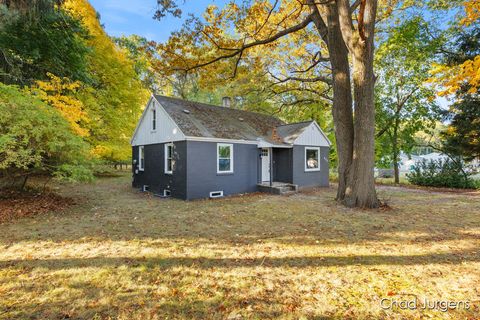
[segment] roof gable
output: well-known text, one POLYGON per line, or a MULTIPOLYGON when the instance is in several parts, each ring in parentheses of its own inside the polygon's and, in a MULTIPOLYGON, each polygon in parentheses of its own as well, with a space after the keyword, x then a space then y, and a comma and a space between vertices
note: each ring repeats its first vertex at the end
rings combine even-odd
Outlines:
POLYGON ((298 145, 304 145, 319 146, 330 147, 331 143, 327 136, 316 122, 317 121, 313 121, 309 126, 307 126, 294 142, 293 144, 298 145))
POLYGON ((185 136, 181 129, 179 127, 162 107, 160 103, 152 96, 146 106, 138 123, 131 140, 131 145, 143 145, 175 141, 184 140, 185 136), (156 130, 152 130, 153 111, 154 107, 156 111, 156 130))
POLYGON ((276 131, 279 137, 281 137, 285 143, 293 144, 295 141, 303 132, 308 126, 310 126, 313 121, 306 121, 302 122, 290 124, 287 124, 280 126, 277 127, 276 131))
POLYGON ((324 133, 316 122, 312 120, 308 121, 284 125, 277 127, 277 131, 278 135, 282 138, 285 143, 296 145, 324 146, 330 146, 331 144, 328 138, 324 133))

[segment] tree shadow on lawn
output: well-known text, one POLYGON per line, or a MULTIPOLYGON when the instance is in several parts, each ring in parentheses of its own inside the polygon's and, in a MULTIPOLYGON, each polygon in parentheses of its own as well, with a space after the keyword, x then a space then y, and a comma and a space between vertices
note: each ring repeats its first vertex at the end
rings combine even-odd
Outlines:
MULTIPOLYGON (((225 297, 215 297, 202 299, 194 298, 187 293, 183 294, 179 292, 176 296, 172 296, 167 300, 158 298, 153 295, 141 295, 135 294, 123 296, 116 295, 112 296, 113 303, 101 303, 94 300, 82 299, 84 304, 71 305, 69 299, 57 298, 52 301, 44 301, 36 303, 29 301, 16 304, 14 308, 7 308, 2 311, 12 319, 83 319, 195 319, 249 319, 241 314, 248 308, 250 317, 254 313, 254 319, 270 319, 279 318, 287 314, 295 316, 295 309, 299 304, 279 300, 277 297, 240 296, 233 293, 225 297)), ((333 319, 338 317, 314 314, 308 319, 333 319)), ((344 317, 344 319, 353 319, 356 317, 344 317)))
MULTIPOLYGON (((168 318, 177 319, 210 319, 213 312, 217 312, 223 309, 221 301, 185 299, 184 297, 180 296, 167 301, 162 301, 148 294, 140 295, 136 294, 126 295, 115 294, 112 298, 114 303, 97 302, 96 298, 87 299, 83 297, 82 299, 83 303, 77 303, 74 307, 69 299, 61 298, 34 303, 30 301, 18 304, 13 307, 3 309, 3 313, 7 315, 12 319, 95 319, 164 319, 168 318)), ((271 318, 280 314, 262 312, 265 318, 271 318)), ((231 297, 231 302, 240 305, 243 301, 240 299, 233 300, 231 297)), ((221 320, 229 314, 222 317, 215 317, 221 320)), ((0 310, 0 316, 2 315, 1 308, 0 310)))
POLYGON ((196 257, 97 257, 75 258, 31 259, 26 260, 18 259, 0 261, 0 268, 12 267, 26 269, 43 268, 53 270, 58 270, 94 267, 118 267, 123 266, 136 267, 140 266, 150 268, 170 269, 177 267, 188 267, 205 269, 216 268, 262 267, 271 268, 286 268, 326 267, 398 265, 399 266, 445 264, 461 264, 467 262, 480 262, 480 247, 467 250, 461 250, 442 253, 433 253, 413 255, 360 255, 338 256, 329 255, 319 256, 302 256, 247 258, 218 258, 196 257))

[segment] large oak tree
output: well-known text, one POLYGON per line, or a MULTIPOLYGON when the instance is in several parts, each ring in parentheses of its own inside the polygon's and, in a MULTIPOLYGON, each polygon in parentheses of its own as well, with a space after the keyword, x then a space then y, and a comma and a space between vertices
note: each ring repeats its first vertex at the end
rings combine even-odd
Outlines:
MULTIPOLYGON (((322 81, 331 86, 333 93, 333 115, 337 147, 339 183, 337 194, 337 200, 349 207, 375 208, 379 205, 374 183, 374 145, 375 123, 374 88, 375 78, 373 68, 375 25, 377 18, 377 0, 359 0, 352 2, 348 0, 307 0, 303 1, 248 1, 239 6, 232 2, 221 11, 210 7, 205 17, 206 22, 197 20, 173 36, 168 43, 160 48, 165 58, 170 60, 172 69, 188 72, 200 68, 204 68, 226 59, 234 60, 233 75, 243 59, 256 50, 269 50, 283 39, 309 30, 315 33, 315 45, 320 49, 312 61, 312 66, 303 71, 310 70, 321 61, 329 61, 328 74, 324 70, 315 76, 306 78, 295 75, 287 75, 282 80, 307 82, 322 81), (210 50, 195 50, 205 43, 211 44, 210 50)), ((181 14, 176 2, 159 0, 158 4, 157 19, 169 13, 177 16, 181 14)))

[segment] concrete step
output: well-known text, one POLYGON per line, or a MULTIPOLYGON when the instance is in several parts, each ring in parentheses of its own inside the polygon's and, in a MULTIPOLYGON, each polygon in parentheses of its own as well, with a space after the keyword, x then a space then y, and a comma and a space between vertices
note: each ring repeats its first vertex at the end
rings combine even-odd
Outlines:
POLYGON ((270 185, 260 184, 258 185, 259 191, 282 195, 283 194, 287 194, 294 193, 298 191, 298 186, 293 184, 289 184, 285 183, 285 184, 269 186, 270 185))

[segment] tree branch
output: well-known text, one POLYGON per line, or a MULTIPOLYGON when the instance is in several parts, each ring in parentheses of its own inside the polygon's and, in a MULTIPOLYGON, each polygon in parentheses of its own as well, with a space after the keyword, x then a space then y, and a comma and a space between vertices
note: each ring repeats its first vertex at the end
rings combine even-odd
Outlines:
POLYGON ((283 30, 268 38, 248 43, 230 53, 223 55, 217 57, 204 63, 200 63, 194 66, 183 69, 174 69, 177 71, 183 71, 188 72, 192 70, 204 67, 217 62, 221 60, 232 58, 243 53, 247 49, 257 46, 266 44, 274 42, 280 38, 289 34, 296 32, 305 28, 312 22, 312 16, 310 13, 302 22, 298 24, 283 30))
POLYGON ((341 30, 342 36, 346 45, 350 52, 353 52, 353 46, 352 42, 353 32, 353 24, 351 16, 349 1, 347 0, 337 0, 337 4, 339 19, 340 28, 341 30))
POLYGON ((350 12, 352 13, 357 9, 361 2, 361 0, 356 0, 350 7, 350 12))
POLYGON ((326 24, 321 16, 317 6, 314 0, 307 0, 309 6, 312 12, 312 19, 322 39, 327 45, 328 47, 328 29, 326 24))
POLYGON ((389 120, 385 127, 378 132, 376 136, 378 138, 382 136, 391 126, 394 120, 398 118, 401 111, 408 100, 418 89, 418 87, 412 90, 412 91, 402 98, 400 98, 397 93, 397 108, 396 108, 394 116, 389 120))
POLYGON ((360 0, 360 6, 358 18, 358 29, 360 37, 364 42, 366 38, 365 35, 365 29, 364 20, 365 12, 366 0, 360 0))
POLYGON ((322 57, 321 53, 319 50, 314 56, 312 60, 313 62, 309 67, 303 70, 294 70, 290 72, 295 73, 305 73, 309 71, 315 67, 321 62, 326 62, 330 61, 330 58, 328 57, 322 57))
POLYGON ((274 10, 278 4, 279 0, 275 0, 275 2, 272 6, 272 7, 269 11, 267 16, 262 25, 255 31, 254 36, 255 36, 264 28, 271 16, 274 10))
POLYGON ((287 77, 283 79, 281 79, 269 72, 269 73, 277 82, 274 84, 278 84, 283 83, 289 81, 296 81, 309 83, 316 82, 323 82, 329 84, 327 85, 332 85, 332 79, 328 77, 322 76, 318 76, 313 78, 309 78, 291 77, 287 77))

